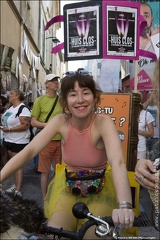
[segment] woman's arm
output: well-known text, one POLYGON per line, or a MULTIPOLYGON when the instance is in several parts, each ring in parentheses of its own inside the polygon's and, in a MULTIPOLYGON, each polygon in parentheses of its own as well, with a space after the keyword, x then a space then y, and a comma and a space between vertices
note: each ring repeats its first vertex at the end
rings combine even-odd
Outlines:
POLYGON ((61 118, 57 115, 56 117, 52 118, 52 119, 40 133, 36 135, 30 143, 21 151, 13 157, 7 163, 3 168, 1 171, 0 177, 1 181, 0 182, 2 182, 10 176, 19 169, 25 165, 25 164, 36 156, 52 139, 58 132, 60 126, 61 118))
POLYGON ((110 163, 112 170, 113 179, 118 201, 125 201, 132 203, 131 194, 126 166, 124 159, 122 147, 119 136, 117 130, 113 121, 109 118, 106 122, 106 119, 103 127, 103 124, 101 125, 103 130, 102 134, 102 138, 103 138, 109 163, 110 163))
POLYGON ((32 117, 26 116, 22 116, 20 117, 19 118, 20 124, 14 127, 10 128, 8 128, 4 126, 3 129, 4 132, 19 132, 24 131, 30 128, 31 118, 32 117))
POLYGON ((153 137, 154 135, 154 129, 153 122, 151 122, 148 124, 147 125, 148 130, 144 131, 142 130, 138 130, 138 134, 143 136, 147 138, 148 137, 153 137))
MULTIPOLYGON (((108 159, 109 164, 110 163, 112 171, 112 175, 115 189, 118 203, 123 201, 128 202, 132 207, 132 201, 131 192, 126 166, 123 155, 122 147, 118 133, 116 128, 115 125, 110 117, 106 116, 104 116, 108 118, 102 118, 101 121, 100 131, 104 142, 108 159)), ((124 209, 116 209, 114 210, 112 215, 114 223, 120 223, 124 224, 127 229, 127 225, 128 223, 131 228, 134 218, 134 214, 132 210, 133 209, 127 209, 127 207, 124 209), (124 222, 126 218, 130 218, 129 223, 124 222)))

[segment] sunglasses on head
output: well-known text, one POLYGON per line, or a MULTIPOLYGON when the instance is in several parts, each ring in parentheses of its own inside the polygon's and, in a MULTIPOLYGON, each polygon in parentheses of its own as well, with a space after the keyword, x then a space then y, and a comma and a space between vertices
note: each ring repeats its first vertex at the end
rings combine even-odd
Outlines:
POLYGON ((82 75, 86 75, 87 76, 91 75, 89 71, 85 70, 81 70, 77 71, 69 71, 63 74, 66 76, 73 76, 77 74, 78 73, 82 75))

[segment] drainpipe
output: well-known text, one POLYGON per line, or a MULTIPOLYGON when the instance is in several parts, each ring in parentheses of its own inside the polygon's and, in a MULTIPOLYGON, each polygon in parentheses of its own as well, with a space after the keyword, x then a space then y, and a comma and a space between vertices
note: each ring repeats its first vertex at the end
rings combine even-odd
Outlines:
MULTIPOLYGON (((20 48, 22 46, 23 40, 23 34, 24 28, 23 27, 24 21, 22 13, 22 1, 20 1, 20 14, 22 19, 21 22, 20 36, 20 48)), ((21 52, 21 51, 20 50, 20 52, 21 52)))
POLYGON ((21 57, 22 57, 24 53, 23 54, 24 49, 22 49, 22 45, 24 48, 23 44, 23 40, 24 28, 24 21, 22 13, 22 8, 23 10, 22 5, 22 1, 20 1, 20 13, 21 17, 20 30, 20 54, 19 59, 20 57, 19 70, 19 87, 20 87, 22 83, 23 85, 23 78, 22 65, 22 61, 21 57))
POLYGON ((41 21, 42 17, 42 13, 41 9, 42 1, 40 0, 39 3, 39 39, 38 46, 40 54, 41 54, 41 50, 40 52, 41 48, 41 34, 42 26, 41 21))

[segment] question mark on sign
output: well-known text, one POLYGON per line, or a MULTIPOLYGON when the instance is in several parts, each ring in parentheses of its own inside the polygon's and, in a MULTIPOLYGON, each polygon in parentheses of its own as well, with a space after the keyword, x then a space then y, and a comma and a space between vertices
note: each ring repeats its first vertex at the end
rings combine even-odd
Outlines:
POLYGON ((120 120, 120 126, 121 128, 126 119, 124 118, 126 117, 121 117, 120 120))

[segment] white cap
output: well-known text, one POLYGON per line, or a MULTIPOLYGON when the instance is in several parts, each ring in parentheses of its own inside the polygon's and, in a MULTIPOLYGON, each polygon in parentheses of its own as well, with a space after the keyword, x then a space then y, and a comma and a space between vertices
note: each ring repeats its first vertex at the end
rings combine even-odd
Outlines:
POLYGON ((49 74, 45 76, 47 77, 44 78, 44 83, 51 80, 55 78, 59 78, 60 77, 55 74, 49 74))

